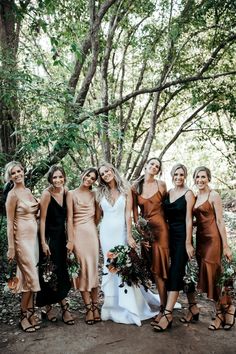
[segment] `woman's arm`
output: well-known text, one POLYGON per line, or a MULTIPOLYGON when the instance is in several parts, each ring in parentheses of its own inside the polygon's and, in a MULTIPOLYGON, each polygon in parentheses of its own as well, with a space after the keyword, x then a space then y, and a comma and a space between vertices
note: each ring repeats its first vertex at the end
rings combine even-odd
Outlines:
POLYGON ((15 253, 14 234, 14 220, 16 207, 17 201, 16 195, 9 193, 7 198, 6 205, 7 225, 8 248, 7 255, 8 260, 11 261, 15 258, 15 253))
POLYGON ((209 200, 212 204, 215 212, 216 221, 219 232, 222 240, 223 252, 224 256, 230 261, 232 260, 232 253, 229 246, 227 242, 227 237, 225 225, 223 217, 223 212, 222 201, 220 196, 216 191, 212 191, 210 195, 209 200))
POLYGON ((194 249, 192 243, 192 237, 193 219, 192 212, 195 201, 195 199, 194 195, 192 191, 188 191, 185 196, 187 206, 186 204, 186 251, 190 260, 194 255, 194 249))
POLYGON ((67 244, 66 246, 69 252, 72 252, 74 247, 74 236, 73 217, 73 192, 68 190, 66 198, 67 208, 67 233, 68 239, 67 244))
POLYGON ((46 241, 45 233, 46 219, 48 207, 51 198, 50 193, 48 190, 44 190, 46 191, 43 191, 40 201, 40 237, 41 241, 42 249, 45 255, 51 255, 49 247, 46 241))
POLYGON ((131 217, 132 207, 132 194, 130 189, 129 191, 126 200, 126 207, 125 214, 127 229, 127 239, 129 246, 134 247, 132 248, 136 247, 136 243, 133 237, 132 236, 132 221, 131 217))
POLYGON ((160 180, 158 180, 158 186, 159 190, 161 193, 163 197, 165 197, 167 193, 167 189, 166 184, 164 181, 160 180))

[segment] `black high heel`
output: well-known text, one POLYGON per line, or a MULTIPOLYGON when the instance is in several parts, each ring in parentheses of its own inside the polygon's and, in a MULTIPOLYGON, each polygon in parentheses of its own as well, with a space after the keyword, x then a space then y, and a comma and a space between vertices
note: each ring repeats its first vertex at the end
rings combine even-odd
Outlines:
POLYGON ((160 305, 160 309, 159 313, 155 318, 150 324, 152 326, 156 326, 159 322, 161 318, 163 315, 165 309, 163 305, 160 305), (156 320, 158 317, 159 316, 159 320, 156 320), (160 317, 159 315, 160 313, 161 315, 160 317))
MULTIPOLYGON (((93 310, 92 303, 88 303, 90 304, 85 304, 86 311, 86 315, 85 315, 87 318, 88 313, 91 312, 93 313, 93 310)), ((92 319, 88 319, 88 321, 85 317, 85 323, 89 325, 93 325, 94 323, 94 318, 92 319)))
POLYGON ((41 313, 42 318, 47 320, 53 323, 57 322, 57 317, 55 316, 50 317, 48 316, 50 312, 52 309, 52 305, 47 305, 46 310, 45 312, 44 309, 41 313))
POLYGON ((209 325, 208 329, 213 331, 216 330, 223 329, 224 327, 225 322, 224 321, 224 316, 221 310, 218 310, 216 313, 215 321, 218 318, 220 320, 219 325, 217 328, 216 325, 213 323, 209 325), (222 319, 220 316, 221 314, 223 317, 222 319))
POLYGON ((196 322, 199 320, 199 312, 195 314, 192 311, 192 307, 196 306, 198 304, 194 303, 189 303, 189 307, 188 309, 191 314, 191 318, 188 320, 184 317, 183 317, 178 320, 182 323, 189 324, 187 323, 196 322))
POLYGON ((36 330, 34 326, 30 323, 27 317, 27 311, 23 311, 21 308, 20 324, 19 322, 20 327, 23 331, 28 333, 32 333, 36 332, 36 330), (23 322, 26 318, 27 321, 25 326, 24 327, 23 322))
POLYGON ((69 304, 67 303, 63 304, 65 305, 61 304, 62 314, 62 320, 65 324, 70 325, 74 325, 75 323, 73 319, 70 319, 66 321, 65 319, 64 321, 64 315, 67 311, 68 312, 70 313, 69 308, 69 304))
POLYGON ((28 308, 27 310, 30 314, 28 318, 29 323, 37 330, 39 330, 41 327, 37 321, 34 316, 35 315, 35 311, 33 306, 32 308, 28 308))
POLYGON ((164 316, 167 321, 167 323, 168 323, 166 328, 161 327, 160 324, 155 325, 153 328, 156 332, 162 332, 172 327, 172 324, 173 320, 169 320, 167 316, 173 313, 172 312, 172 311, 165 309, 163 314, 162 317, 163 318, 164 316))
POLYGON ((229 330, 233 327, 235 323, 236 313, 236 309, 233 305, 228 305, 225 309, 225 315, 227 314, 233 317, 233 321, 234 322, 230 323, 225 322, 224 325, 224 330, 229 330), (233 306, 234 308, 234 313, 230 312, 229 311, 231 306, 233 306))
POLYGON ((98 323, 101 322, 101 319, 98 306, 96 305, 99 303, 95 302, 93 304, 92 302, 92 307, 93 313, 97 310, 99 314, 99 316, 97 317, 94 316, 94 323, 98 323))

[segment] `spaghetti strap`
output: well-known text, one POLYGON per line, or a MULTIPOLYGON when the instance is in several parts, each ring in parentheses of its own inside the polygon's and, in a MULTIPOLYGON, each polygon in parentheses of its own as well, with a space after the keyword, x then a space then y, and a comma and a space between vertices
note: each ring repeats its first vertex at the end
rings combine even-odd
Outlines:
POLYGON ((208 194, 207 201, 209 200, 210 194, 212 190, 210 190, 208 194))
POLYGON ((188 191, 189 193, 190 189, 187 189, 185 193, 183 194, 186 195, 187 193, 188 191))

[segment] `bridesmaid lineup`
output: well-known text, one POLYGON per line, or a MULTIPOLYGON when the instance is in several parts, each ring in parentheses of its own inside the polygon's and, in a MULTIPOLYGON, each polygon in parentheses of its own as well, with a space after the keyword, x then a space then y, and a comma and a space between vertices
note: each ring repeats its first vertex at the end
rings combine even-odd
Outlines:
MULTIPOLYGON (((8 184, 6 195, 6 207, 8 248, 7 257, 9 262, 16 261, 17 271, 13 292, 21 294, 20 326, 23 331, 33 333, 40 328, 40 322, 35 311, 35 305, 42 309, 42 317, 51 322, 58 320, 54 304, 59 303, 61 307, 61 320, 68 325, 75 325, 75 318, 69 309, 68 295, 72 285, 67 266, 67 257, 72 253, 80 265, 80 272, 77 278, 73 279, 73 286, 80 291, 85 306, 85 323, 90 326, 107 319, 117 323, 141 325, 143 320, 152 319, 150 323, 155 332, 162 332, 172 327, 173 319, 173 310, 177 304, 179 292, 183 290, 186 265, 195 255, 198 264, 199 278, 196 290, 205 293, 215 306, 215 315, 208 327, 209 330, 230 330, 235 324, 236 310, 231 297, 227 295, 227 303, 221 301, 222 290, 218 281, 222 273, 222 256, 229 262, 232 261, 232 252, 228 244, 220 195, 210 187, 211 171, 205 166, 196 167, 193 178, 197 191, 196 196, 186 184, 187 172, 186 166, 180 163, 173 166, 171 173, 173 187, 167 192, 166 184, 159 177, 162 171, 162 161, 154 156, 146 162, 143 174, 131 186, 110 163, 105 162, 97 168, 90 167, 83 172, 77 188, 69 191, 66 185, 66 174, 61 166, 54 165, 49 169, 48 176, 49 185, 43 192, 39 202, 25 186, 24 169, 21 163, 16 161, 9 162, 5 168, 5 180, 8 184), (135 226, 144 239, 141 243, 141 254, 156 287, 156 293, 133 285, 120 288, 121 279, 118 275, 110 272, 106 266, 107 253, 111 248, 120 245, 138 249, 138 245, 132 234, 132 215, 135 226), (99 247, 104 261, 101 287, 104 297, 101 313, 98 305, 99 283, 99 247), (45 277, 44 270, 45 262, 51 262, 51 276, 55 275, 56 287, 51 287, 45 277), (147 219, 149 230, 149 239, 138 223, 140 217, 147 219), (193 247, 193 229, 196 225, 196 248, 193 247), (93 188, 97 182, 97 188, 93 188)), ((196 301, 194 283, 186 294, 189 306, 186 314, 178 320, 182 323, 191 323, 199 320, 199 308, 196 301)))

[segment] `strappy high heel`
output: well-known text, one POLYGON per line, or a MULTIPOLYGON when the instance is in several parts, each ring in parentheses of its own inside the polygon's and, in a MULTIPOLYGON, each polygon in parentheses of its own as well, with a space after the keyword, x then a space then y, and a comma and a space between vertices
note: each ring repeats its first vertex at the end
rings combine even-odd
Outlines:
POLYGON ((49 313, 50 313, 52 309, 52 305, 47 305, 46 307, 46 311, 43 310, 41 314, 41 315, 43 319, 47 319, 49 321, 53 323, 57 322, 57 317, 53 315, 52 317, 49 317, 49 313))
POLYGON ((187 324, 193 322, 197 322, 199 319, 199 312, 195 314, 192 311, 192 307, 196 306, 198 304, 194 303, 189 303, 189 305, 188 309, 191 314, 191 318, 188 320, 184 317, 183 317, 178 320, 182 323, 183 323, 187 324))
POLYGON ((86 312, 85 323, 89 325, 93 325, 94 323, 94 318, 92 319, 86 319, 89 312, 92 312, 93 315, 93 310, 92 303, 87 303, 89 304, 85 304, 86 312))
POLYGON ((169 318, 167 316, 172 314, 172 311, 165 309, 163 314, 161 318, 165 317, 165 318, 167 322, 167 326, 164 328, 160 325, 160 321, 159 324, 156 325, 152 328, 157 332, 162 332, 172 327, 172 322, 173 322, 172 318, 170 321, 169 318))
POLYGON ((33 306, 32 308, 28 308, 27 311, 31 314, 28 316, 28 320, 31 325, 37 330, 39 330, 41 327, 37 321, 35 317, 35 311, 33 306))
POLYGON ((27 317, 27 311, 23 311, 21 308, 20 324, 19 322, 20 327, 23 331, 28 333, 32 333, 36 331, 35 327, 30 323, 27 317), (25 324, 24 326, 23 324, 23 320, 25 324))
POLYGON ((74 319, 65 320, 64 318, 64 314, 67 312, 69 312, 70 314, 69 308, 69 304, 67 303, 63 304, 65 305, 61 304, 62 314, 62 320, 65 324, 69 325, 73 325, 75 324, 74 319))
POLYGON ((221 310, 219 310, 216 312, 216 316, 214 322, 217 318, 221 321, 219 321, 219 325, 217 328, 216 325, 213 323, 211 323, 208 328, 210 330, 214 330, 212 331, 222 329, 224 328, 225 321, 224 323, 224 316, 221 310), (221 314, 223 318, 220 317, 221 314))
POLYGON ((98 311, 99 315, 100 316, 96 317, 95 316, 94 314, 94 323, 102 322, 101 321, 101 319, 99 309, 97 305, 98 304, 97 302, 93 302, 92 305, 93 315, 95 311, 98 311))
POLYGON ((225 307, 225 313, 224 311, 225 317, 224 330, 229 330, 233 327, 235 323, 236 313, 236 308, 232 305, 227 305, 229 306, 225 307), (230 315, 230 318, 231 316, 233 320, 232 323, 226 322, 227 318, 227 317, 225 316, 230 315), (230 307, 233 306, 234 308, 234 313, 230 312, 230 307))
POLYGON ((150 324, 152 326, 156 326, 159 322, 163 314, 165 309, 163 305, 160 305, 160 309, 159 313, 155 318, 150 324))

